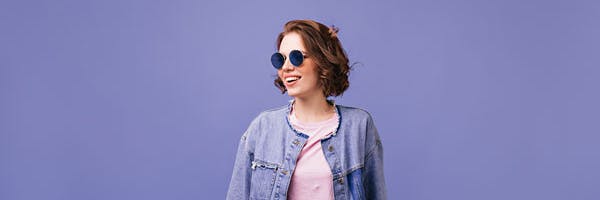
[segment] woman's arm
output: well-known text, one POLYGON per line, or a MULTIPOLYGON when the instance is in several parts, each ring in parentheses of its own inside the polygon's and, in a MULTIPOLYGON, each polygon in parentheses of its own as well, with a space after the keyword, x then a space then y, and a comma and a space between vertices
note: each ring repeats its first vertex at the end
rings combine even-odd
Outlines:
POLYGON ((248 131, 246 131, 241 138, 239 142, 232 175, 228 190, 226 199, 229 200, 248 199, 250 190, 251 170, 251 162, 252 156, 249 150, 248 140, 248 131))
POLYGON ((366 199, 387 199, 386 192, 386 187, 384 175, 383 164, 383 149, 381 141, 378 132, 370 115, 369 116, 367 126, 367 153, 365 157, 364 170, 363 176, 364 174, 363 182, 365 190, 366 195, 366 199))

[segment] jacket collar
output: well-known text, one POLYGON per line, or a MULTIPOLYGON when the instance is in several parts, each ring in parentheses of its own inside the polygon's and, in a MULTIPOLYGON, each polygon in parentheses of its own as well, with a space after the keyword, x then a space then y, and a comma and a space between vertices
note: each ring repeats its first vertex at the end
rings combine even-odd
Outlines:
MULTIPOLYGON (((339 105, 335 104, 335 101, 331 99, 327 99, 328 102, 334 106, 334 112, 336 112, 338 116, 338 120, 336 129, 335 130, 324 137, 323 140, 335 136, 338 132, 340 128, 342 120, 342 116, 339 105)), ((284 116, 287 123, 290 129, 294 131, 296 134, 305 138, 309 138, 308 137, 307 135, 300 132, 293 128, 288 118, 292 109, 292 106, 295 100, 296 99, 290 99, 288 102, 287 108, 284 116)))

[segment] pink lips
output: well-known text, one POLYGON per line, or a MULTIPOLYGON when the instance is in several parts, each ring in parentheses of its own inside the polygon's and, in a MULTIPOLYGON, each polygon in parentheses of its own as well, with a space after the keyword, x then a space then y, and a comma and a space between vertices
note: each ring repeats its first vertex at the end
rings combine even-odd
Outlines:
POLYGON ((288 75, 284 75, 283 80, 282 80, 285 86, 288 87, 294 86, 297 82, 297 81, 301 79, 301 77, 300 75, 296 75, 286 74, 288 75))
POLYGON ((291 87, 295 85, 297 81, 288 82, 284 81, 284 85, 287 87, 291 87))

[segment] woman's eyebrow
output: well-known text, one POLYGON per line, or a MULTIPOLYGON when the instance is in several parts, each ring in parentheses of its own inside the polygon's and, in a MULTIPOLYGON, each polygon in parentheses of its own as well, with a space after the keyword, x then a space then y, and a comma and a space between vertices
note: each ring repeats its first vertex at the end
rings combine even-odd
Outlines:
MULTIPOLYGON (((298 49, 292 49, 286 53, 290 54, 288 53, 292 52, 290 51, 297 50, 303 53, 303 54, 307 54, 308 52, 304 50, 298 49)), ((278 50, 277 52, 286 55, 282 52, 284 51, 278 50)))

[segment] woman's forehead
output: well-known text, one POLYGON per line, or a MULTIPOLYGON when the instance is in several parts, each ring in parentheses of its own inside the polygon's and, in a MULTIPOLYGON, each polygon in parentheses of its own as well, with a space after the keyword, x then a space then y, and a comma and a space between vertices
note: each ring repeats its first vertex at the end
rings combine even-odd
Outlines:
POLYGON ((280 45, 279 50, 280 53, 288 53, 293 50, 299 50, 303 52, 307 52, 304 46, 303 41, 300 35, 294 32, 285 35, 280 45))

